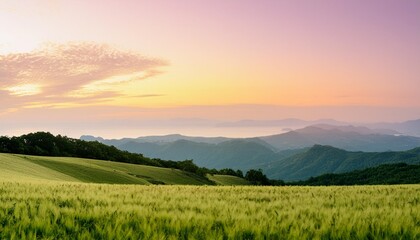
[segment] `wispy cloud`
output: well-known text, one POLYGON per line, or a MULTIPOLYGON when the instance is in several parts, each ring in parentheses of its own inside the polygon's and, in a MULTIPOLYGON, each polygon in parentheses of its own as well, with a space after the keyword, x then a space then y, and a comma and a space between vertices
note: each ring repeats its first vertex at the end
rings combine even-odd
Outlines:
POLYGON ((0 99, 10 102, 9 107, 25 106, 32 103, 47 104, 90 103, 123 95, 123 93, 114 90, 113 86, 133 81, 144 80, 162 72, 159 68, 166 65, 166 61, 147 57, 128 51, 122 51, 105 44, 98 44, 90 42, 75 42, 66 44, 46 44, 40 49, 26 53, 16 53, 4 55, 0 55, 0 99))

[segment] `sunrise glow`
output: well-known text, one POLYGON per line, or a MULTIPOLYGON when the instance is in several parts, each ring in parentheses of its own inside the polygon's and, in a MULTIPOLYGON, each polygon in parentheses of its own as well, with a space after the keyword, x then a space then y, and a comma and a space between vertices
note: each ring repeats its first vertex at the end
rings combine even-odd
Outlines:
MULTIPOLYGON (((86 115, 80 114, 86 109, 100 117, 105 111, 114 121, 124 121, 125 115, 141 119, 157 120, 169 117, 173 119, 206 119, 210 120, 277 119, 292 117, 308 119, 331 118, 353 122, 398 121, 417 118, 420 113, 420 103, 418 95, 420 69, 418 65, 420 61, 420 5, 418 1, 299 1, 218 1, 206 2, 185 0, 177 1, 106 1, 39 1, 1 1, 0 6, 0 26, 2 33, 0 40, 0 80, 1 120, 5 123, 12 122, 19 116, 27 116, 27 108, 43 110, 52 116, 57 114, 54 109, 68 108, 80 117, 74 120, 82 126, 86 121, 86 115), (350 114, 336 109, 347 109, 358 114, 350 114)), ((141 129, 132 134, 143 134, 141 129)))
POLYGON ((39 85, 35 84, 23 84, 14 86, 10 87, 4 89, 8 91, 9 91, 11 95, 20 96, 26 96, 35 95, 41 93, 41 89, 39 85))

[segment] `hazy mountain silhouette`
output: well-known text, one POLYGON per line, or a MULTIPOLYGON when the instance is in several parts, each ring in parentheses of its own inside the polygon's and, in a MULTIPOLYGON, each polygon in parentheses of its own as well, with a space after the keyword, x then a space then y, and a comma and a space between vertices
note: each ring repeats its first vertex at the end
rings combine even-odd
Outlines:
MULTIPOLYGON (((112 139, 108 140, 100 137, 82 136, 82 139, 90 141, 98 141, 130 152, 141 153, 148 157, 180 161, 192 158, 196 164, 203 167, 220 169, 225 168, 239 169, 243 171, 262 168, 269 178, 288 180, 301 180, 327 173, 340 173, 379 165, 387 163, 397 163, 402 162, 411 163, 420 161, 418 155, 419 150, 409 150, 420 146, 420 138, 402 135, 398 132, 410 131, 415 132, 417 125, 420 121, 409 121, 404 123, 376 125, 371 127, 346 125, 342 126, 322 123, 309 126, 286 133, 256 138, 237 139, 222 137, 193 137, 176 134, 161 136, 150 136, 135 138, 112 139), (388 152, 390 151, 406 151, 408 152, 388 152)), ((294 119, 288 119, 289 123, 301 121, 294 119)))
POLYGON ((386 151, 399 151, 408 150, 420 146, 420 138, 411 136, 390 135, 382 133, 390 131, 381 129, 377 130, 373 130, 365 127, 343 126, 335 126, 322 124, 311 126, 281 134, 269 136, 261 137, 260 138, 279 150, 309 147, 315 144, 325 145, 329 145, 351 151, 365 151, 369 152, 386 151))
POLYGON ((270 120, 243 120, 232 122, 225 122, 217 124, 216 126, 221 127, 274 127, 276 126, 284 128, 301 128, 310 125, 318 124, 341 125, 345 125, 349 123, 337 121, 333 119, 321 119, 313 121, 308 121, 295 118, 286 118, 288 119, 270 120))
POLYGON ((200 142, 194 142, 186 140, 179 140, 172 142, 163 143, 137 142, 131 141, 118 146, 119 149, 125 150, 130 152, 141 153, 148 157, 165 159, 178 160, 193 159, 197 165, 209 168, 231 168, 235 169, 248 170, 262 164, 289 156, 287 153, 278 153, 273 150, 272 147, 258 139, 236 139, 222 142, 217 144, 213 144, 200 142))
POLYGON ((420 137, 420 119, 416 119, 418 120, 413 120, 397 123, 380 123, 368 124, 367 127, 378 128, 392 129, 401 133, 402 134, 407 135, 420 137))
POLYGON ((173 142, 180 140, 185 140, 194 142, 215 144, 220 143, 224 141, 230 140, 233 138, 219 137, 197 137, 187 136, 179 134, 168 134, 170 135, 154 136, 147 136, 135 138, 110 139, 104 139, 101 137, 96 137, 89 135, 83 135, 80 139, 88 141, 96 141, 104 143, 108 145, 113 145, 117 147, 120 145, 125 144, 129 142, 148 143, 157 143, 159 144, 173 142))

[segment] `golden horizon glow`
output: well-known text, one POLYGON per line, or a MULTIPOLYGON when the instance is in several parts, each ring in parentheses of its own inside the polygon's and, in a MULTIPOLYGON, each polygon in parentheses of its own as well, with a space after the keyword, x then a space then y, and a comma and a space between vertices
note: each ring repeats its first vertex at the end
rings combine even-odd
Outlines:
POLYGON ((11 95, 18 96, 27 96, 36 95, 42 92, 41 87, 40 85, 36 84, 19 84, 21 85, 17 85, 5 88, 5 90, 9 91, 11 95))

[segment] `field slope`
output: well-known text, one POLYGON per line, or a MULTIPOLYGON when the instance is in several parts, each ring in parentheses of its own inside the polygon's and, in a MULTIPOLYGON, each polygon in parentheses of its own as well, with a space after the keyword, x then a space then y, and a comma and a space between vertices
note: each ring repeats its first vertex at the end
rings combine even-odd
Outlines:
POLYGON ((212 175, 208 174, 207 176, 210 180, 214 182, 218 185, 251 185, 251 183, 243 178, 237 177, 238 176, 222 175, 212 175))
POLYGON ((48 157, 8 154, 0 153, 0 180, 16 179, 25 180, 23 179, 32 180, 36 179, 41 180, 70 181, 75 182, 100 183, 123 184, 179 184, 194 185, 213 184, 212 182, 203 177, 176 169, 165 168, 108 161, 87 159, 62 157, 48 157))

